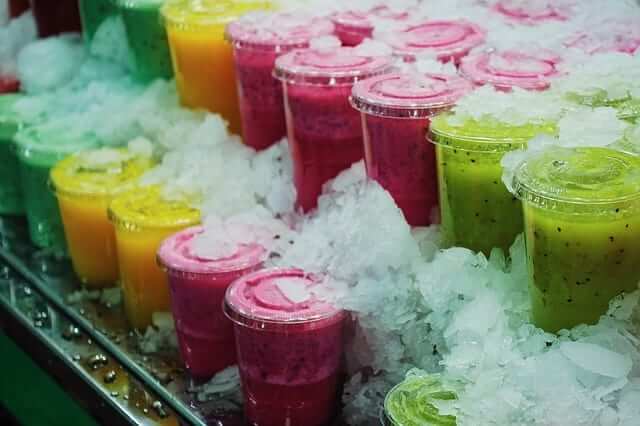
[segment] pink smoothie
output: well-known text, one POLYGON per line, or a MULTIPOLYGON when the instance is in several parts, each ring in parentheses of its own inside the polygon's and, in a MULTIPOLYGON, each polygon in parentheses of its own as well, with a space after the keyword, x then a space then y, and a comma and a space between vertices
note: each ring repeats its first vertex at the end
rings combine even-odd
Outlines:
POLYGON ((530 90, 544 90, 549 88, 551 80, 560 75, 558 65, 561 61, 558 56, 550 52, 525 53, 517 51, 497 51, 493 50, 470 55, 462 59, 460 66, 460 73, 479 86, 487 84, 493 85, 497 90, 510 91, 515 87, 530 90))
POLYGON ((246 16, 230 24, 227 28, 227 38, 231 40, 234 48, 234 57, 244 142, 257 150, 265 149, 286 136, 286 127, 281 83, 273 77, 274 65, 277 57, 294 49, 308 47, 310 40, 316 37, 332 34, 334 27, 328 19, 314 17, 297 13, 255 13, 246 16))
POLYGON ((291 52, 277 59, 275 74, 283 83, 287 129, 294 170, 294 182, 297 192, 296 206, 307 212, 317 206, 317 199, 325 182, 335 177, 342 171, 363 158, 364 154, 361 124, 358 114, 349 104, 349 98, 354 82, 391 71, 392 58, 380 56, 374 57, 359 53, 358 48, 340 47, 326 50, 303 49, 291 52))
POLYGON ((225 312, 234 323, 239 366, 245 398, 245 411, 249 424, 264 426, 300 425, 309 426, 319 426, 327 424, 335 414, 339 399, 339 387, 343 347, 345 314, 314 296, 313 289, 323 285, 317 277, 308 275, 298 269, 266 269, 243 277, 230 286, 225 299, 225 312))
POLYGON ((572 0, 537 0, 533 1, 529 0, 497 0, 491 8, 496 12, 510 21, 521 24, 529 25, 533 25, 550 21, 567 21, 572 15, 572 6, 576 3, 572 0))
POLYGON ((372 38, 375 25, 375 20, 380 20, 394 22, 402 22, 408 20, 410 15, 408 11, 396 11, 389 9, 387 6, 381 5, 365 11, 355 10, 335 13, 331 18, 335 26, 335 33, 345 46, 355 46, 361 43, 366 38, 372 38))
POLYGON ((387 74, 362 81, 353 86, 352 105, 361 112, 364 135, 367 174, 389 192, 403 212, 408 223, 413 226, 426 226, 431 224, 432 212, 437 210, 438 198, 434 146, 426 141, 426 133, 433 116, 452 107, 460 97, 472 90, 472 84, 461 77, 430 74, 426 75, 417 74, 387 74))
POLYGON ((199 255, 194 248, 195 239, 204 231, 200 226, 186 229, 168 238, 161 246, 158 252, 158 261, 166 270, 170 285, 172 309, 182 356, 186 366, 191 375, 200 379, 206 379, 227 367, 236 363, 236 355, 232 324, 223 314, 222 305, 227 288, 235 280, 248 273, 259 269, 267 254, 265 249, 255 244, 239 244, 234 252, 220 257, 199 255))
POLYGON ((452 61, 456 64, 474 48, 485 42, 486 31, 477 25, 464 20, 435 20, 408 25, 401 29, 382 34, 379 38, 392 47, 395 55, 401 57, 407 62, 414 62, 420 57, 432 57, 444 62, 452 61))

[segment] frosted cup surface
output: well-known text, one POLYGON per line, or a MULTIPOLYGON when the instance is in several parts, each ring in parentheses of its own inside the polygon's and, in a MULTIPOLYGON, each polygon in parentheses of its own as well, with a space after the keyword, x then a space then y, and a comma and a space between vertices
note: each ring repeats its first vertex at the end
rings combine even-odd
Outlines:
POLYGON ((182 357, 187 369, 193 377, 205 379, 236 363, 236 353, 232 322, 223 314, 222 305, 227 288, 231 283, 244 275, 260 268, 267 254, 263 247, 249 241, 245 244, 239 244, 229 253, 211 254, 199 252, 195 244, 204 231, 203 227, 192 227, 178 233, 165 240, 158 251, 158 261, 167 273, 171 297, 171 304, 182 357))
POLYGON ((435 115, 452 107, 457 100, 472 89, 472 84, 460 77, 431 74, 399 74, 393 73, 375 77, 356 83, 352 93, 352 105, 361 112, 365 149, 365 162, 368 176, 377 181, 390 193, 403 212, 408 223, 413 226, 426 226, 431 224, 434 210, 437 212, 438 201, 436 168, 434 146, 426 141, 426 136, 431 120, 435 115))
POLYGON ((355 46, 361 43, 367 38, 372 38, 375 25, 374 21, 380 21, 403 22, 408 20, 410 16, 409 11, 395 11, 383 5, 379 5, 368 10, 351 10, 342 12, 338 12, 330 17, 335 26, 335 33, 345 46, 355 46))
POLYGON ((640 165, 640 157, 611 149, 590 147, 570 149, 555 147, 534 155, 522 163, 515 171, 514 189, 523 202, 526 246, 533 321, 535 325, 551 332, 585 323, 594 324, 607 312, 610 300, 616 296, 636 290, 640 276, 640 165))
POLYGON ((400 29, 384 33, 379 36, 381 41, 385 42, 392 47, 395 55, 401 57, 407 62, 414 62, 419 57, 432 57, 444 62, 453 61, 455 65, 474 48, 484 43, 486 36, 486 31, 477 25, 463 20, 434 20, 413 24, 409 24, 400 29))
POLYGON ((10 94, 0 95, 0 163, 3 165, 0 169, 0 214, 24 214, 24 207, 22 193, 20 182, 19 169, 15 150, 13 146, 14 137, 23 125, 19 117, 13 110, 15 103, 21 99, 21 95, 10 94))
POLYGON ((558 65, 561 59, 556 55, 550 52, 523 53, 516 51, 489 51, 470 55, 462 58, 460 66, 460 73, 478 86, 489 84, 494 86, 497 90, 510 91, 515 87, 530 90, 543 90, 548 89, 553 78, 560 76, 558 65))
POLYGON ((31 0, 31 6, 34 16, 39 36, 43 38, 67 32, 80 32, 82 29, 78 4, 78 0, 31 0))
POLYGON ((334 27, 328 19, 314 17, 300 13, 265 13, 255 12, 229 24, 226 33, 233 46, 235 68, 242 125, 242 131, 244 143, 258 150, 265 149, 286 136, 286 127, 282 89, 282 85, 273 75, 276 58, 294 49, 308 47, 311 39, 332 33, 334 27))
POLYGON ((391 71, 392 59, 385 56, 371 56, 351 47, 339 47, 327 49, 303 49, 293 51, 276 59, 275 75, 282 81, 284 91, 287 132, 294 169, 294 182, 297 192, 296 206, 307 212, 317 206, 317 198, 321 193, 322 185, 364 157, 362 130, 358 112, 351 107, 349 100, 353 84, 358 81, 391 71))
POLYGON ((343 333, 345 314, 331 305, 320 300, 313 292, 323 285, 318 277, 311 276, 298 269, 267 269, 246 276, 235 282, 229 287, 225 299, 225 312, 234 323, 239 367, 245 399, 245 413, 249 423, 265 426, 296 425, 318 426, 327 424, 335 414, 339 401, 339 390, 340 366, 343 353, 343 333))

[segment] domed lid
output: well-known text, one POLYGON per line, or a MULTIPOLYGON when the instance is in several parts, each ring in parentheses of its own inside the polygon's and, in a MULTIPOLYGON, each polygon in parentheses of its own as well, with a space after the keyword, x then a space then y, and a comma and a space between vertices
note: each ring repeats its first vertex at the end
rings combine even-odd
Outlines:
POLYGON ((352 10, 334 13, 331 17, 331 20, 338 26, 346 27, 362 31, 369 31, 374 29, 374 19, 381 19, 395 21, 403 21, 409 18, 409 12, 405 10, 394 10, 384 5, 380 5, 367 10, 352 10))
POLYGON ((161 10, 165 22, 169 25, 183 29, 200 29, 206 27, 225 25, 241 16, 245 13, 253 10, 264 9, 269 9, 271 5, 269 1, 265 0, 166 0, 161 10))
POLYGON ((572 3, 564 0, 538 0, 534 1, 526 0, 498 0, 493 7, 494 10, 510 20, 525 24, 534 24, 547 21, 565 21, 572 15, 572 3))

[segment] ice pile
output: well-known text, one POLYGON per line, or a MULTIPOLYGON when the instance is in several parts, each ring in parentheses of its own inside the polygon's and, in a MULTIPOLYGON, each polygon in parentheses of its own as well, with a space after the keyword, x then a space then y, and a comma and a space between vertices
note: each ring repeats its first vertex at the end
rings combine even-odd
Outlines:
MULTIPOLYGON (((18 18, 10 20, 5 26, 0 17, 0 76, 15 76, 17 71, 17 61, 18 52, 25 46, 35 40, 36 36, 36 29, 34 20, 31 12, 26 12, 18 18)), ((0 9, 2 9, 2 3, 4 2, 6 7, 6 0, 3 0, 0 4, 0 9)))

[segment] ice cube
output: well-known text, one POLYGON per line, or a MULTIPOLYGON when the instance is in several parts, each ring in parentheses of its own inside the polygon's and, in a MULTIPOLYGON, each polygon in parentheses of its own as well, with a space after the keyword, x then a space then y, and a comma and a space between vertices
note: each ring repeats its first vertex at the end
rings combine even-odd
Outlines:
POLYGON ((276 285, 284 297, 293 303, 297 304, 305 302, 311 298, 311 294, 307 287, 306 280, 298 278, 283 278, 277 280, 276 285))
POLYGON ((562 354, 578 366, 586 370, 606 377, 615 378, 621 378, 627 376, 631 370, 632 366, 632 362, 628 355, 623 355, 594 344, 578 342, 562 342, 560 348, 562 354))

